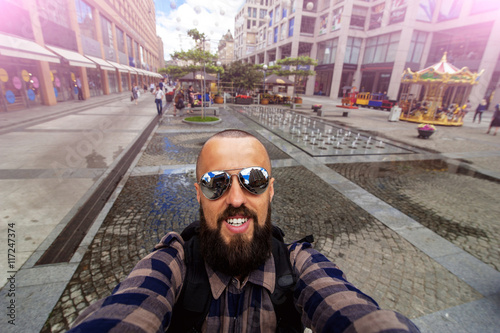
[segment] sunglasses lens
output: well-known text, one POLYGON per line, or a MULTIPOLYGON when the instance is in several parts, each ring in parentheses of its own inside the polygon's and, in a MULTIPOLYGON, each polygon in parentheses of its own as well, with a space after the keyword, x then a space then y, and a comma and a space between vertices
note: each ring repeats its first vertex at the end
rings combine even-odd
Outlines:
POLYGON ((222 171, 214 171, 206 173, 202 176, 199 184, 202 192, 206 198, 210 200, 214 200, 220 197, 226 190, 229 186, 230 182, 230 176, 226 172, 222 171))
POLYGON ((239 180, 246 190, 253 194, 262 194, 266 189, 269 183, 269 175, 266 169, 259 167, 249 167, 251 168, 246 168, 240 171, 238 175, 239 180))

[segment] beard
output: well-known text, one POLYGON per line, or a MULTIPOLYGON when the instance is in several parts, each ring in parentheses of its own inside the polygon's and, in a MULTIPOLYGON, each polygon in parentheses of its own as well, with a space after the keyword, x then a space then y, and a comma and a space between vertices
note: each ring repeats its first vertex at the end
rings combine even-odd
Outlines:
POLYGON ((259 268, 271 254, 272 225, 271 222, 271 206, 268 207, 268 212, 264 226, 259 226, 257 215, 243 205, 237 208, 230 206, 218 217, 216 230, 209 228, 204 215, 202 207, 200 203, 200 230, 199 234, 201 254, 206 262, 214 271, 218 271, 232 277, 246 277, 250 272, 259 268), (236 215, 248 216, 252 218, 254 225, 254 230, 252 240, 248 241, 243 234, 234 234, 227 245, 221 235, 221 231, 222 225, 227 218, 236 215))

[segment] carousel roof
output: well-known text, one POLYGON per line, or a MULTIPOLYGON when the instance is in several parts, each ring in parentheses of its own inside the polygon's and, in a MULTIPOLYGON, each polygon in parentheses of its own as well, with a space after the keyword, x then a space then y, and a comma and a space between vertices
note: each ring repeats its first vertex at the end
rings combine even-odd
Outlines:
POLYGON ((479 73, 473 73, 466 67, 459 69, 455 66, 447 61, 446 52, 445 52, 440 62, 416 72, 411 71, 409 68, 405 70, 402 76, 402 82, 407 83, 426 83, 424 82, 432 83, 439 82, 451 84, 477 84, 477 82, 484 70, 479 73))

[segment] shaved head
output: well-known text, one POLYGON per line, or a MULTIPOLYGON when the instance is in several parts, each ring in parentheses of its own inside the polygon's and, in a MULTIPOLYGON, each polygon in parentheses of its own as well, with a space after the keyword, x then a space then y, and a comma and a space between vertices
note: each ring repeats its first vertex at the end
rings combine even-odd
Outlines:
POLYGON ((205 148, 209 142, 216 139, 235 138, 252 138, 256 140, 262 147, 265 155, 268 162, 267 170, 271 173, 271 169, 270 160, 268 153, 263 144, 253 135, 248 132, 242 130, 234 129, 229 129, 217 133, 212 136, 206 141, 201 150, 198 156, 196 166, 196 177, 198 181, 201 176, 200 168, 205 150, 205 148))

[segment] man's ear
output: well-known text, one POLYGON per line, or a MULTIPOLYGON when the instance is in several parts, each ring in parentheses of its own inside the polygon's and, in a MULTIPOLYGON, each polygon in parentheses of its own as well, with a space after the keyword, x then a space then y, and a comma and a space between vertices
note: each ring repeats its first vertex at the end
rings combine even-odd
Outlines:
POLYGON ((201 204, 201 190, 198 183, 195 183, 194 185, 196 189, 196 195, 198 203, 201 204))

